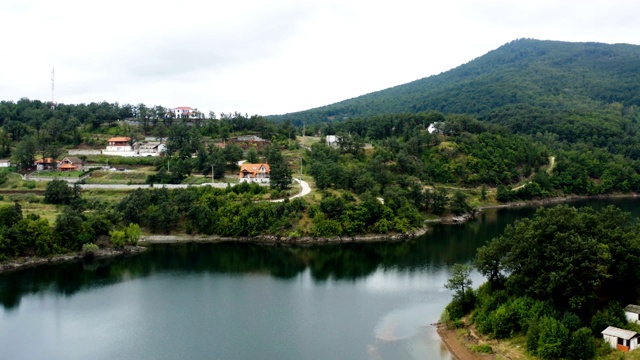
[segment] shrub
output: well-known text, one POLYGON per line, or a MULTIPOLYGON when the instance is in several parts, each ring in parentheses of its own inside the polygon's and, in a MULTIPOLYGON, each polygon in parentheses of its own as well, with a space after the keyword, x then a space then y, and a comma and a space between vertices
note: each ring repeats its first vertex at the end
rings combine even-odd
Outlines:
POLYGON ((29 189, 34 189, 36 186, 36 182, 32 180, 27 180, 23 182, 23 187, 29 189))
POLYGON ((553 318, 546 316, 540 319, 539 328, 540 326, 540 335, 538 341, 537 355, 544 359, 557 359, 563 357, 569 338, 569 333, 565 326, 560 322, 553 318))
POLYGON ((567 357, 570 359, 582 360, 593 359, 595 356, 595 340, 592 335, 590 328, 582 327, 571 334, 571 341, 567 350, 567 357))
POLYGON ((140 238, 141 232, 140 226, 139 225, 131 222, 125 230, 126 242, 131 245, 136 246, 140 238))
POLYGON ((533 354, 537 353, 538 344, 540 336, 540 331, 539 327, 538 320, 534 320, 529 324, 526 336, 526 346, 527 350, 533 354))
POLYGON ((512 336, 517 330, 517 317, 510 303, 505 303, 493 312, 490 316, 492 319, 493 333, 496 338, 508 338, 512 336))
POLYGON ((486 344, 482 344, 480 345, 472 345, 471 347, 472 351, 485 354, 493 354, 493 351, 490 345, 486 344))
POLYGON ((93 253, 99 250, 99 248, 96 244, 90 243, 86 244, 83 244, 82 249, 83 252, 88 253, 93 253))
POLYGON ((125 243, 126 236, 124 231, 117 230, 113 230, 109 232, 110 238, 110 240, 112 245, 117 248, 121 248, 124 247, 125 243))

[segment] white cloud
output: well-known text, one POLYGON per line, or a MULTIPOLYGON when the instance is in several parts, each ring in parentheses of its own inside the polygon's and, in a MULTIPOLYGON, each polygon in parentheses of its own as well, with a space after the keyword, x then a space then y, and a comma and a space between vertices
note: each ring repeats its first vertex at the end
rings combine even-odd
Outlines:
POLYGON ((477 1, 469 0, 442 2, 396 1, 278 0, 263 2, 257 0, 228 2, 187 0, 175 1, 118 0, 114 1, 46 0, 5 0, 0 5, 0 30, 3 34, 3 50, 0 57, 0 99, 16 100, 23 96, 45 100, 50 98, 50 70, 56 67, 56 100, 69 103, 100 101, 171 106, 188 105, 207 111, 270 114, 297 111, 328 104, 449 70, 514 39, 523 37, 560 40, 639 43, 637 22, 640 7, 630 1, 558 1, 518 2, 502 0, 477 1))

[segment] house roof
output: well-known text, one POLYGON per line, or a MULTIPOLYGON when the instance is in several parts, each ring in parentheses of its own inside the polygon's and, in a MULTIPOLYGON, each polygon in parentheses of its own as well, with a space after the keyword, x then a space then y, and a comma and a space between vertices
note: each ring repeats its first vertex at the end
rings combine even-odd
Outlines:
POLYGON ((10 159, 0 159, 0 162, 10 162, 10 159))
POLYGON ((180 106, 182 107, 177 107, 173 109, 176 110, 190 110, 190 111, 194 110, 193 108, 185 106, 180 106))
POLYGON ((640 314, 640 306, 636 305, 630 304, 624 308, 624 311, 633 313, 640 314))
POLYGON ((75 169, 75 166, 71 164, 63 164, 58 167, 61 169, 75 169))
POLYGON ((77 157, 73 157, 69 156, 63 159, 63 161, 66 160, 73 164, 81 164, 83 163, 82 160, 77 157))
POLYGON ((114 137, 107 140, 110 142, 127 142, 131 140, 129 137, 114 137))
POLYGON ((604 335, 612 336, 628 340, 638 335, 635 331, 627 330, 611 326, 608 326, 606 329, 601 332, 604 335))
POLYGON ((36 159, 35 163, 40 164, 45 164, 43 163, 49 164, 53 162, 55 160, 51 158, 42 158, 37 160, 36 159))
POLYGON ((249 163, 245 163, 241 165, 240 174, 241 178, 243 173, 250 173, 254 176, 258 173, 261 167, 264 166, 266 172, 270 174, 270 169, 269 164, 265 163, 255 164, 249 163))

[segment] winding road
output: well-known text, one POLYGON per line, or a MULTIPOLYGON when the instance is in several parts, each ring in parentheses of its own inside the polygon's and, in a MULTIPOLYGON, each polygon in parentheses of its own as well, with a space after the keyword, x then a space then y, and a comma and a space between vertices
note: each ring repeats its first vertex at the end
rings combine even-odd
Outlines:
MULTIPOLYGON (((148 189, 157 188, 165 188, 170 189, 185 188, 195 186, 212 186, 218 188, 225 188, 229 185, 226 183, 207 183, 198 185, 180 184, 130 184, 132 185, 124 184, 79 184, 80 188, 85 189, 99 189, 122 190, 148 189)), ((293 180, 301 184, 301 192, 289 198, 292 199, 302 197, 308 195, 311 191, 310 185, 305 181, 293 178, 293 180)), ((277 199, 275 200, 270 200, 270 202, 281 202, 285 199, 277 199)))

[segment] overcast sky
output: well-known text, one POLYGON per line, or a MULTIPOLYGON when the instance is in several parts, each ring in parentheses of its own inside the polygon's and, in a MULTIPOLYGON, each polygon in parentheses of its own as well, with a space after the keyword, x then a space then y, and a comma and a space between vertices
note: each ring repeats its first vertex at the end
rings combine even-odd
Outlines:
POLYGON ((636 0, 528 1, 502 0, 394 1, 324 0, 297 1, 277 0, 182 0, 178 1, 158 0, 0 0, 0 31, 2 38, 0 56, 0 100, 51 99, 51 70, 55 67, 55 101, 66 103, 113 102, 171 107, 190 106, 204 111, 231 112, 266 115, 298 111, 329 104, 443 72, 472 60, 514 39, 522 38, 640 44, 640 4, 636 0))

